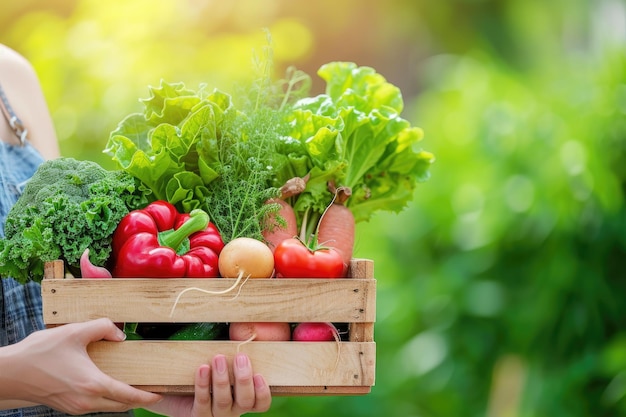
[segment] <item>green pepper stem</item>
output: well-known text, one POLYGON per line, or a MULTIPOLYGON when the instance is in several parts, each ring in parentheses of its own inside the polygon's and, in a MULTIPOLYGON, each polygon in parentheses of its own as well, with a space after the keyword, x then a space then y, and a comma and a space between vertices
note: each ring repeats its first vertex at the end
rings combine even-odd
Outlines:
POLYGON ((190 216, 178 229, 166 231, 159 234, 159 244, 162 246, 166 246, 171 248, 178 252, 180 248, 190 235, 196 232, 206 229, 209 223, 209 215, 204 211, 200 209, 195 209, 190 212, 190 216))

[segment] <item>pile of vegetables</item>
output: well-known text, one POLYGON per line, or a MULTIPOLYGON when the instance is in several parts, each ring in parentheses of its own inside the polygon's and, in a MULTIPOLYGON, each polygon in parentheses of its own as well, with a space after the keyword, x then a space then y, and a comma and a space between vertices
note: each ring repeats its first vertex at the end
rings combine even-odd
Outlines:
MULTIPOLYGON (((161 82, 143 102, 144 112, 127 115, 110 135, 104 150, 118 165, 117 171, 105 171, 95 164, 63 158, 43 164, 8 217, 5 238, 0 240, 0 272, 22 281, 42 279, 43 262, 62 258, 77 277, 82 265, 84 278, 128 277, 249 277, 258 278, 345 277, 353 254, 355 223, 366 221, 379 210, 399 212, 408 204, 418 183, 427 180, 434 156, 416 147, 424 134, 401 117, 403 102, 400 90, 371 68, 345 62, 333 62, 321 67, 318 74, 327 84, 325 94, 309 97, 310 77, 291 68, 285 80, 274 81, 265 73, 236 96, 220 91, 190 90, 181 83, 161 82)), ((242 341, 253 327, 258 341, 263 333, 255 323, 231 324, 230 337, 242 341)), ((274 322, 282 339, 292 338, 293 325, 274 322)), ((337 331, 329 322, 322 328, 307 324, 316 333, 336 337, 337 331)), ((218 334, 204 324, 209 334, 218 334)))
POLYGON ((78 273, 80 256, 89 247, 94 263, 104 265, 110 257, 112 236, 118 224, 129 211, 146 205, 150 199, 151 191, 135 178, 124 171, 107 171, 94 162, 76 160, 72 158, 61 158, 43 163, 34 174, 25 187, 23 193, 8 214, 5 226, 5 237, 0 240, 0 275, 13 277, 22 283, 31 280, 40 281, 43 276, 45 262, 63 258, 71 272, 78 273))

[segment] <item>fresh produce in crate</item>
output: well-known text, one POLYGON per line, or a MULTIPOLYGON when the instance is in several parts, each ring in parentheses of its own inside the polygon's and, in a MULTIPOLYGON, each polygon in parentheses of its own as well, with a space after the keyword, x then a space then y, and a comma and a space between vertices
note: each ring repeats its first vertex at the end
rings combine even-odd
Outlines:
POLYGON ((256 239, 247 237, 240 237, 232 240, 225 245, 219 257, 219 270, 222 277, 235 278, 271 278, 274 272, 274 259, 270 249, 265 243, 256 239))
MULTIPOLYGON (((354 229, 323 226, 345 224, 346 214, 351 214, 356 223, 368 220, 377 210, 400 212, 412 198, 415 186, 428 178, 428 169, 434 158, 431 153, 415 148, 422 137, 422 131, 399 116, 404 107, 400 90, 371 68, 344 62, 333 62, 321 67, 318 73, 327 83, 326 94, 307 98, 307 88, 292 95, 293 86, 307 77, 298 71, 291 71, 283 84, 257 89, 252 97, 233 97, 219 90, 211 92, 190 90, 180 83, 172 84, 163 81, 158 88, 150 88, 151 97, 144 100, 145 112, 129 115, 110 136, 105 152, 122 168, 153 188, 157 198, 165 199, 185 211, 199 207, 208 212, 226 242, 240 235, 261 239, 270 232, 259 225, 276 227, 275 222, 266 220, 279 213, 288 236, 295 230, 301 241, 314 251, 320 245, 328 247, 341 246, 345 267, 353 249, 354 229), (306 178, 306 187, 298 193, 285 196, 279 188, 293 178, 306 178), (277 100, 274 91, 284 91, 283 101, 277 100), (342 190, 343 196, 337 200, 337 190, 342 190), (272 198, 276 204, 263 204, 272 198)), ((266 77, 259 84, 269 84, 266 77)))
POLYGON ((43 278, 45 262, 57 259, 64 260, 69 271, 77 275, 80 268, 80 258, 88 247, 92 260, 96 265, 104 266, 110 257, 112 235, 121 219, 133 209, 144 207, 151 197, 152 192, 137 179, 123 170, 109 171, 94 162, 63 157, 54 160, 46 161, 40 166, 26 185, 22 194, 7 216, 5 227, 5 237, 0 240, 0 275, 12 277, 23 283, 29 280, 39 281, 43 278))
MULTIPOLYGON (((220 322, 240 322, 275 323, 278 319, 288 323, 347 323, 348 327, 340 328, 342 340, 320 341, 320 335, 310 331, 303 335, 295 335, 293 340, 271 341, 253 340, 226 340, 219 326, 203 333, 213 340, 169 340, 175 336, 163 334, 159 326, 145 336, 133 331, 134 340, 120 343, 103 341, 90 344, 87 351, 97 367, 112 377, 145 390, 181 394, 193 392, 193 375, 199 363, 218 353, 232 359, 237 352, 248 353, 256 370, 264 375, 274 395, 361 395, 370 392, 375 379, 376 345, 373 336, 376 305, 375 298, 376 281, 373 277, 373 261, 354 259, 349 269, 350 279, 329 280, 317 279, 249 279, 235 294, 219 291, 228 287, 234 279, 88 279, 84 280, 64 279, 61 261, 46 266, 47 274, 41 285, 44 302, 43 316, 45 324, 56 325, 86 320, 95 316, 105 316, 116 322, 131 320, 145 323, 144 328, 153 327, 148 322, 167 324, 172 323, 204 322, 207 318, 220 322), (187 292, 172 315, 172 304, 178 300, 176 296, 188 284, 213 293, 209 296, 199 291, 187 292)), ((265 338, 261 331, 258 327, 253 332, 265 338)), ((283 328, 288 332, 290 327, 284 323, 283 328)))
POLYGON ((164 278, 213 278, 219 276, 218 257, 224 246, 218 230, 209 220, 207 213, 200 209, 194 209, 189 214, 179 213, 173 205, 165 201, 157 200, 144 208, 132 211, 121 220, 113 235, 112 248, 113 276, 117 278, 137 278, 141 277, 164 278))
MULTIPOLYGON (((327 83, 325 94, 309 97, 310 78, 299 70, 289 70, 286 79, 274 82, 268 72, 263 72, 244 94, 233 96, 222 91, 191 90, 180 83, 161 82, 160 87, 150 87, 151 96, 143 101, 145 111, 127 116, 111 134, 104 150, 119 166, 114 175, 125 175, 133 181, 126 188, 108 184, 94 190, 108 195, 91 203, 88 191, 73 197, 85 213, 68 210, 66 200, 28 201, 28 192, 15 210, 32 217, 35 210, 23 210, 26 205, 42 207, 44 219, 18 219, 10 215, 7 221, 7 237, 0 245, 0 271, 24 280, 41 278, 43 262, 55 257, 66 260, 68 267, 75 273, 81 254, 89 247, 94 264, 104 266, 110 251, 109 245, 115 225, 128 210, 142 208, 153 200, 168 201, 184 214, 200 208, 206 212, 226 243, 240 236, 263 240, 277 224, 267 219, 273 216, 286 226, 285 239, 295 230, 300 240, 311 250, 334 248, 343 254, 344 273, 353 250, 355 236, 351 218, 356 223, 367 220, 377 211, 401 211, 412 198, 416 184, 427 179, 433 155, 416 147, 423 132, 399 116, 404 107, 400 90, 371 68, 344 62, 332 62, 321 67, 318 73, 327 83), (306 179, 304 190, 285 196, 279 188, 293 178, 306 179), (12 249, 23 247, 19 255, 12 249)), ((56 187, 49 178, 82 178, 70 167, 64 167, 46 178, 45 187, 56 187)), ((43 188, 34 178, 32 188, 43 188)))
POLYGON ((333 323, 323 322, 304 322, 298 324, 293 331, 292 340, 297 341, 309 342, 318 341, 336 341, 340 340, 339 332, 333 323))
POLYGON ((343 261, 340 253, 334 248, 318 248, 312 250, 306 246, 303 242, 296 238, 290 238, 282 241, 277 247, 274 253, 277 278, 340 278, 345 276, 347 269, 343 261))
POLYGON ((285 322, 234 322, 229 325, 229 339, 236 341, 287 341, 291 340, 291 331, 290 324, 285 322))
MULTIPOLYGON (((161 82, 143 102, 145 111, 127 116, 110 135, 104 151, 118 166, 108 174, 119 182, 95 186, 75 199, 88 226, 76 229, 85 236, 67 233, 61 245, 49 236, 64 232, 45 222, 57 215, 73 220, 73 212, 47 196, 33 203, 48 209, 41 219, 13 221, 10 236, 0 242, 0 267, 21 269, 21 280, 41 279, 43 262, 57 258, 76 276, 79 260, 86 278, 110 277, 114 279, 64 283, 57 272, 41 289, 55 309, 43 314, 52 325, 85 318, 79 314, 91 305, 64 311, 68 294, 78 291, 71 303, 81 303, 82 289, 72 284, 107 287, 99 292, 102 299, 115 287, 117 296, 95 301, 98 312, 126 325, 135 340, 126 344, 95 344, 90 353, 107 371, 116 372, 119 356, 107 361, 109 349, 121 349, 138 361, 145 347, 162 359, 166 354, 177 354, 178 341, 196 337, 232 339, 209 345, 188 345, 187 357, 169 356, 169 363, 193 365, 198 350, 211 345, 232 353, 233 346, 257 352, 273 381, 273 390, 284 393, 321 392, 361 393, 373 382, 374 347, 373 338, 375 281, 371 262, 353 259, 356 223, 369 220, 376 211, 401 211, 412 198, 416 184, 427 179, 434 155, 417 147, 423 132, 399 116, 404 107, 400 91, 372 69, 345 62, 331 62, 317 72, 326 82, 326 93, 309 97, 310 77, 290 67, 285 80, 272 81, 268 70, 233 96, 217 89, 208 92, 203 85, 196 92, 179 83, 161 82), (282 362, 269 359, 278 353, 283 358, 298 357, 296 368, 308 370, 301 375, 281 368, 282 362), (18 235, 36 242, 24 246, 21 263, 13 263, 11 252, 20 241, 18 235), (145 344, 155 333, 176 340, 165 344, 145 344), (106 223, 107 228, 93 239, 92 218, 106 223), (116 303, 122 298, 136 307, 128 310, 116 303), (91 208, 94 192, 106 195, 91 208), (192 285, 185 277, 213 277, 222 279, 194 280, 192 285), (110 214, 107 198, 119 198, 110 214), (191 255, 201 245, 200 256, 191 255), (271 356, 265 344, 272 343, 271 356), (128 322, 139 317, 142 323, 128 322)), ((161 376, 167 385, 186 385, 188 373, 168 373, 161 376)), ((68 183, 84 183, 71 167, 63 167, 60 174, 68 183)), ((127 377, 137 385, 153 384, 153 380, 131 371, 127 377)), ((42 213, 25 210, 26 217, 42 213)))
POLYGON ((298 235, 296 215, 293 208, 287 200, 288 199, 304 191, 308 177, 303 178, 295 177, 290 179, 280 188, 278 197, 268 200, 265 204, 276 207, 278 207, 278 211, 269 212, 262 220, 262 235, 264 240, 273 252, 282 241, 298 235))

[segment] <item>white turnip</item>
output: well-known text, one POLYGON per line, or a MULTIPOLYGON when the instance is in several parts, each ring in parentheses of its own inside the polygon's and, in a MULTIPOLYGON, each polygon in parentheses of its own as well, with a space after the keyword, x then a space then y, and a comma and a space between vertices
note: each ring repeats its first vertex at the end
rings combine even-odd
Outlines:
POLYGON ((232 240, 225 245, 220 254, 218 263, 221 276, 227 278, 270 278, 274 272, 274 259, 272 251, 265 243, 253 238, 244 237, 240 237, 232 240))

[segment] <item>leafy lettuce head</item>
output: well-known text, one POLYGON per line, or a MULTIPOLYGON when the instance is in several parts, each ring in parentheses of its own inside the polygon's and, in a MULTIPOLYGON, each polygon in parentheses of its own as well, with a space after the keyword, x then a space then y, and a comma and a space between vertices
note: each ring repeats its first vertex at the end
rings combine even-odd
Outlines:
POLYGON ((400 212, 413 197, 413 193, 417 184, 428 179, 430 166, 434 161, 434 155, 417 147, 423 136, 422 130, 400 117, 400 113, 403 109, 403 99, 399 89, 370 67, 360 67, 353 63, 343 62, 332 62, 321 67, 317 74, 327 82, 326 93, 316 97, 303 99, 296 102, 289 117, 291 128, 290 137, 300 143, 300 154, 294 153, 293 158, 301 158, 304 153, 310 160, 310 176, 306 191, 298 198, 296 209, 300 211, 310 208, 321 212, 332 198, 326 184, 331 180, 338 186, 350 187, 352 194, 346 204, 354 214, 356 221, 367 221, 376 210, 400 212))

